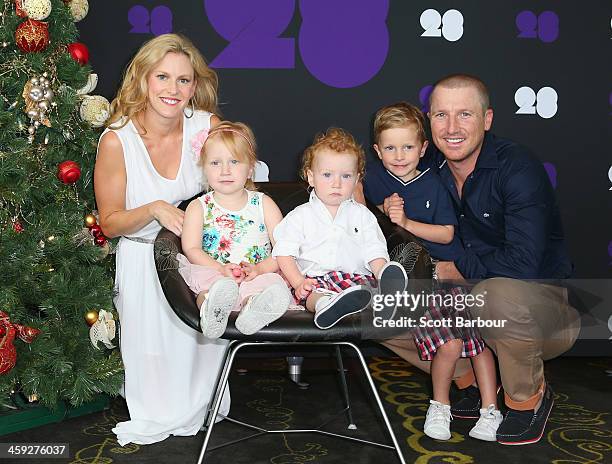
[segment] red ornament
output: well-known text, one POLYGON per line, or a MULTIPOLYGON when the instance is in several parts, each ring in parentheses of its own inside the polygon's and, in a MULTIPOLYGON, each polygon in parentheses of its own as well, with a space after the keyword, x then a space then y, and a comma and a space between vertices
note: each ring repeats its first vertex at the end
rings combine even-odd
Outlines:
POLYGON ((17 16, 22 17, 27 17, 27 13, 22 9, 22 0, 15 0, 15 11, 17 16))
POLYGON ((39 52, 45 49, 49 43, 49 34, 47 24, 36 20, 28 19, 18 25, 15 34, 15 41, 20 50, 25 53, 39 52))
POLYGON ((65 184, 73 184, 79 179, 81 174, 81 170, 79 164, 70 160, 68 160, 63 162, 58 165, 58 169, 57 176, 60 181, 65 184))
POLYGON ((23 232, 24 228, 20 221, 19 220, 15 220, 13 223, 13 229, 16 233, 20 233, 23 232))
POLYGON ((103 235, 101 227, 97 224, 96 224, 92 226, 91 225, 90 231, 94 238, 99 236, 102 235, 103 235))
POLYGON ((106 244, 107 240, 105 236, 101 234, 94 238, 94 242, 97 246, 102 247, 106 244))
POLYGON ((82 66, 88 63, 89 59, 89 53, 88 49, 85 44, 77 42, 76 43, 72 43, 68 45, 67 49, 73 59, 82 66))
POLYGON ((5 332, 4 336, 0 341, 0 374, 4 374, 10 371, 16 365, 16 350, 13 344, 16 332, 15 328, 10 324, 4 326, 5 332))
POLYGON ((40 330, 32 327, 26 326, 20 324, 14 323, 13 326, 15 328, 17 337, 27 344, 32 343, 33 341, 41 332, 40 330))
POLYGON ((34 338, 41 333, 41 330, 19 324, 13 324, 10 320, 9 315, 3 311, 0 311, 0 337, 3 337, 0 340, 0 375, 9 371, 15 366, 16 360, 16 350, 13 344, 16 335, 22 340, 27 343, 31 343, 34 338))

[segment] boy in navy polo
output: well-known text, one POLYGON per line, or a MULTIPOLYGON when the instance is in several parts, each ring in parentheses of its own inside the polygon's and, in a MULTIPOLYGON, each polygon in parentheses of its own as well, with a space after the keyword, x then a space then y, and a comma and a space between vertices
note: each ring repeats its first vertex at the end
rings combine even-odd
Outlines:
POLYGON ((419 172, 418 165, 428 145, 424 128, 424 116, 419 109, 405 102, 401 102, 382 108, 377 112, 374 123, 375 150, 380 160, 368 164, 364 181, 364 189, 365 197, 374 204, 390 218, 392 222, 404 228, 420 239, 434 259, 445 261, 456 259, 461 251, 460 241, 454 237, 454 228, 457 224, 456 216, 447 190, 441 182, 437 174, 430 168, 419 172), (388 201, 383 205, 388 197, 396 201, 388 201))
MULTIPOLYGON (((457 223, 450 196, 437 174, 429 168, 422 171, 418 169, 419 162, 427 147, 424 125, 424 116, 419 109, 403 101, 383 108, 376 113, 374 123, 374 148, 380 160, 368 165, 363 183, 365 196, 387 215, 391 221, 417 236, 435 260, 455 260, 461 253, 461 242, 455 237, 454 228, 457 223)), ((480 417, 476 425, 470 430, 469 435, 482 440, 495 441, 497 429, 503 418, 497 407, 495 365, 491 351, 486 347, 477 329, 450 323, 435 327, 417 326, 413 332, 414 340, 422 360, 432 361, 431 369, 434 394, 427 413, 424 428, 425 434, 435 439, 450 440, 450 403, 449 392, 452 376, 459 357, 471 358, 480 388, 483 404, 489 407, 480 410, 480 417)), ((457 311, 452 304, 438 305, 432 303, 424 315, 429 320, 456 320, 457 311)), ((447 291, 455 297, 464 293, 463 288, 455 287, 447 291)), ((461 319, 471 317, 466 309, 461 319)))

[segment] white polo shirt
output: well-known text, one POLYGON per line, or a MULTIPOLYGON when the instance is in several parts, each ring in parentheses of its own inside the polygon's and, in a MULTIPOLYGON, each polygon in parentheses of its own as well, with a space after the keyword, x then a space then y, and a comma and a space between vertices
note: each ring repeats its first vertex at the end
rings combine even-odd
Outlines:
POLYGON ((275 243, 272 256, 293 256, 302 274, 310 276, 321 276, 333 271, 371 275, 372 272, 368 263, 377 258, 383 258, 388 261, 389 257, 387 250, 386 241, 374 215, 368 208, 352 199, 346 200, 340 205, 334 219, 313 190, 308 203, 302 204, 289 213, 276 227, 273 232, 275 243))

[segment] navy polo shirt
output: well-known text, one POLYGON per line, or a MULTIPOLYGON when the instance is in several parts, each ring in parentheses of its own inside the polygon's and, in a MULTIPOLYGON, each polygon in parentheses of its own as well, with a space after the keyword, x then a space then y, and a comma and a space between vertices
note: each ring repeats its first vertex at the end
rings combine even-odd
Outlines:
MULTIPOLYGON (((377 205, 383 205, 384 199, 397 192, 404 200, 404 210, 407 218, 424 223, 438 225, 457 225, 457 221, 453 206, 448 192, 433 169, 426 169, 414 178, 408 181, 404 181, 394 175, 385 168, 379 160, 368 163, 363 183, 365 196, 371 202, 377 205)), ((452 243, 446 244, 440 244, 421 239, 431 256, 437 259, 447 261, 453 261, 464 254, 460 243, 454 235, 452 243)))
POLYGON ((467 278, 506 277, 524 279, 563 279, 571 276, 573 267, 565 248, 564 236, 560 214, 552 186, 541 162, 526 148, 512 141, 486 133, 474 170, 465 181, 461 199, 458 194, 452 174, 441 152, 434 147, 426 155, 423 165, 438 166, 441 180, 450 193, 458 222, 456 232, 464 246, 463 255, 454 260, 459 271, 467 278))

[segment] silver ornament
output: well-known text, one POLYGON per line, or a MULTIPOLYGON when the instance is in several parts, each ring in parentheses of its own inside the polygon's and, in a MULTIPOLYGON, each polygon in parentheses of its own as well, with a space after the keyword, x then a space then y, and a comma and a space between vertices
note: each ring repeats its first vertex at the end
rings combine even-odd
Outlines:
POLYGON ((40 122, 38 121, 34 121, 33 125, 36 127, 34 128, 38 128, 40 126, 40 122))
POLYGON ((34 101, 39 101, 43 96, 43 90, 41 87, 37 86, 32 86, 30 89, 29 93, 29 97, 34 101))
POLYGON ((34 77, 30 79, 30 83, 35 86, 38 86, 39 84, 39 79, 35 77, 34 77))
POLYGON ((28 129, 28 133, 32 135, 35 133, 35 127, 33 126, 29 126, 28 129))
POLYGON ((49 102, 46 100, 42 100, 38 102, 38 105, 39 109, 44 110, 42 111, 47 111, 49 107, 49 102))
POLYGON ((36 109, 32 109, 27 112, 27 116, 32 119, 37 119, 39 116, 39 111, 36 109))
POLYGON ((49 88, 47 89, 45 89, 43 93, 44 98, 49 101, 53 100, 54 95, 53 91, 49 88))

